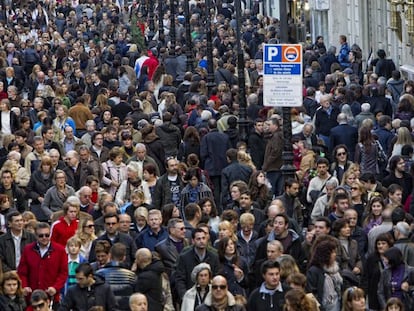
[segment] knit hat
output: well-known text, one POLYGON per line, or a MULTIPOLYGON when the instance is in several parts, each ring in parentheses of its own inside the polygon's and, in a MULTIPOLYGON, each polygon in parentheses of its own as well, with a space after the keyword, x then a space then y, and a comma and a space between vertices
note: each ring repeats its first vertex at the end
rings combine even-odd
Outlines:
POLYGON ((191 275, 191 278, 192 282, 196 283, 197 278, 199 273, 204 270, 208 270, 211 276, 211 268, 209 264, 207 263, 201 263, 199 264, 193 268, 191 275))

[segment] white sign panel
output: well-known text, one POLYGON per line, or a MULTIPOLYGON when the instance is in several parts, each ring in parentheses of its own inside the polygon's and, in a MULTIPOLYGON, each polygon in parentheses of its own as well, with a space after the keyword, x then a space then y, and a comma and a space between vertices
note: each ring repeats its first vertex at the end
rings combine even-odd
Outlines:
POLYGON ((302 46, 299 44, 265 44, 263 54, 263 90, 264 106, 281 107, 298 107, 302 106, 302 87, 302 72, 303 68, 302 63, 302 46))

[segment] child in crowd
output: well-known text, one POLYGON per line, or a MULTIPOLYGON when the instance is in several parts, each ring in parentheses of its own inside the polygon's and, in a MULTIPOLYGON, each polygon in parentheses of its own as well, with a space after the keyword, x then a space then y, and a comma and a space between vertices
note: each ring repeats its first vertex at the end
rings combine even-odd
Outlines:
POLYGON ((81 241, 79 238, 75 237, 70 237, 66 244, 66 251, 68 255, 68 278, 65 285, 64 290, 64 295, 67 291, 67 289, 71 286, 76 285, 76 268, 82 263, 87 261, 81 254, 80 256, 81 241))

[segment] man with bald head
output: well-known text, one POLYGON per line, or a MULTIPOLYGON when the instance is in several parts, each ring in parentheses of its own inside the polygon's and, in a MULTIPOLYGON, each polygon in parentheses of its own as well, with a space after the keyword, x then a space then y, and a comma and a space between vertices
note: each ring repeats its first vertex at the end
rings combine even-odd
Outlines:
POLYGON ((332 152, 336 146, 343 144, 348 148, 349 154, 348 160, 353 161, 355 151, 355 147, 358 142, 358 132, 357 128, 348 124, 347 114, 342 113, 338 113, 337 119, 338 125, 330 129, 330 142, 329 151, 332 152))
POLYGON ((228 289, 227 281, 225 277, 220 275, 216 275, 212 280, 211 292, 207 296, 203 304, 199 306, 194 310, 199 311, 208 311, 213 309, 213 306, 220 306, 220 310, 226 310, 239 311, 244 310, 244 306, 237 304, 235 299, 228 289))
POLYGON ((137 267, 137 282, 135 287, 135 291, 141 293, 145 295, 148 301, 148 311, 163 311, 163 302, 162 277, 162 273, 165 269, 163 263, 159 260, 153 258, 150 250, 146 248, 140 248, 136 253, 136 257, 135 264, 137 267))
POLYGON ((129 306, 131 310, 132 311, 148 311, 148 303, 147 299, 145 295, 141 293, 135 293, 131 296, 130 297, 129 302, 129 306))

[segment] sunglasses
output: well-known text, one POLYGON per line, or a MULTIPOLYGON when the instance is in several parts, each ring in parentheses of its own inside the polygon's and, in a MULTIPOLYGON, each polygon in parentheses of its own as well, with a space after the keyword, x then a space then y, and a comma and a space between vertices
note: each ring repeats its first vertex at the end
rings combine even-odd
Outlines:
POLYGON ((184 231, 185 229, 185 227, 179 227, 181 228, 177 227, 174 229, 177 229, 181 231, 184 231))
POLYGON ((359 188, 357 187, 351 187, 351 190, 359 190, 359 188))
POLYGON ((96 226, 93 224, 89 224, 91 225, 86 225, 85 227, 89 228, 93 228, 96 226))
POLYGON ((340 153, 337 153, 337 157, 338 156, 346 155, 346 153, 344 152, 340 153))
POLYGON ((212 285, 212 289, 216 290, 219 289, 223 290, 227 288, 227 286, 225 285, 212 285))
POLYGON ((107 222, 109 223, 105 223, 105 225, 109 226, 113 226, 117 224, 117 222, 107 222))
POLYGON ((43 302, 39 304, 34 305, 36 304, 32 304, 32 308, 35 310, 39 310, 45 307, 45 302, 43 302))
POLYGON ((126 125, 132 125, 132 123, 128 123, 130 122, 126 123, 124 124, 126 125))
POLYGON ((50 234, 38 234, 37 236, 40 238, 46 238, 44 237, 49 238, 50 236, 50 234))

